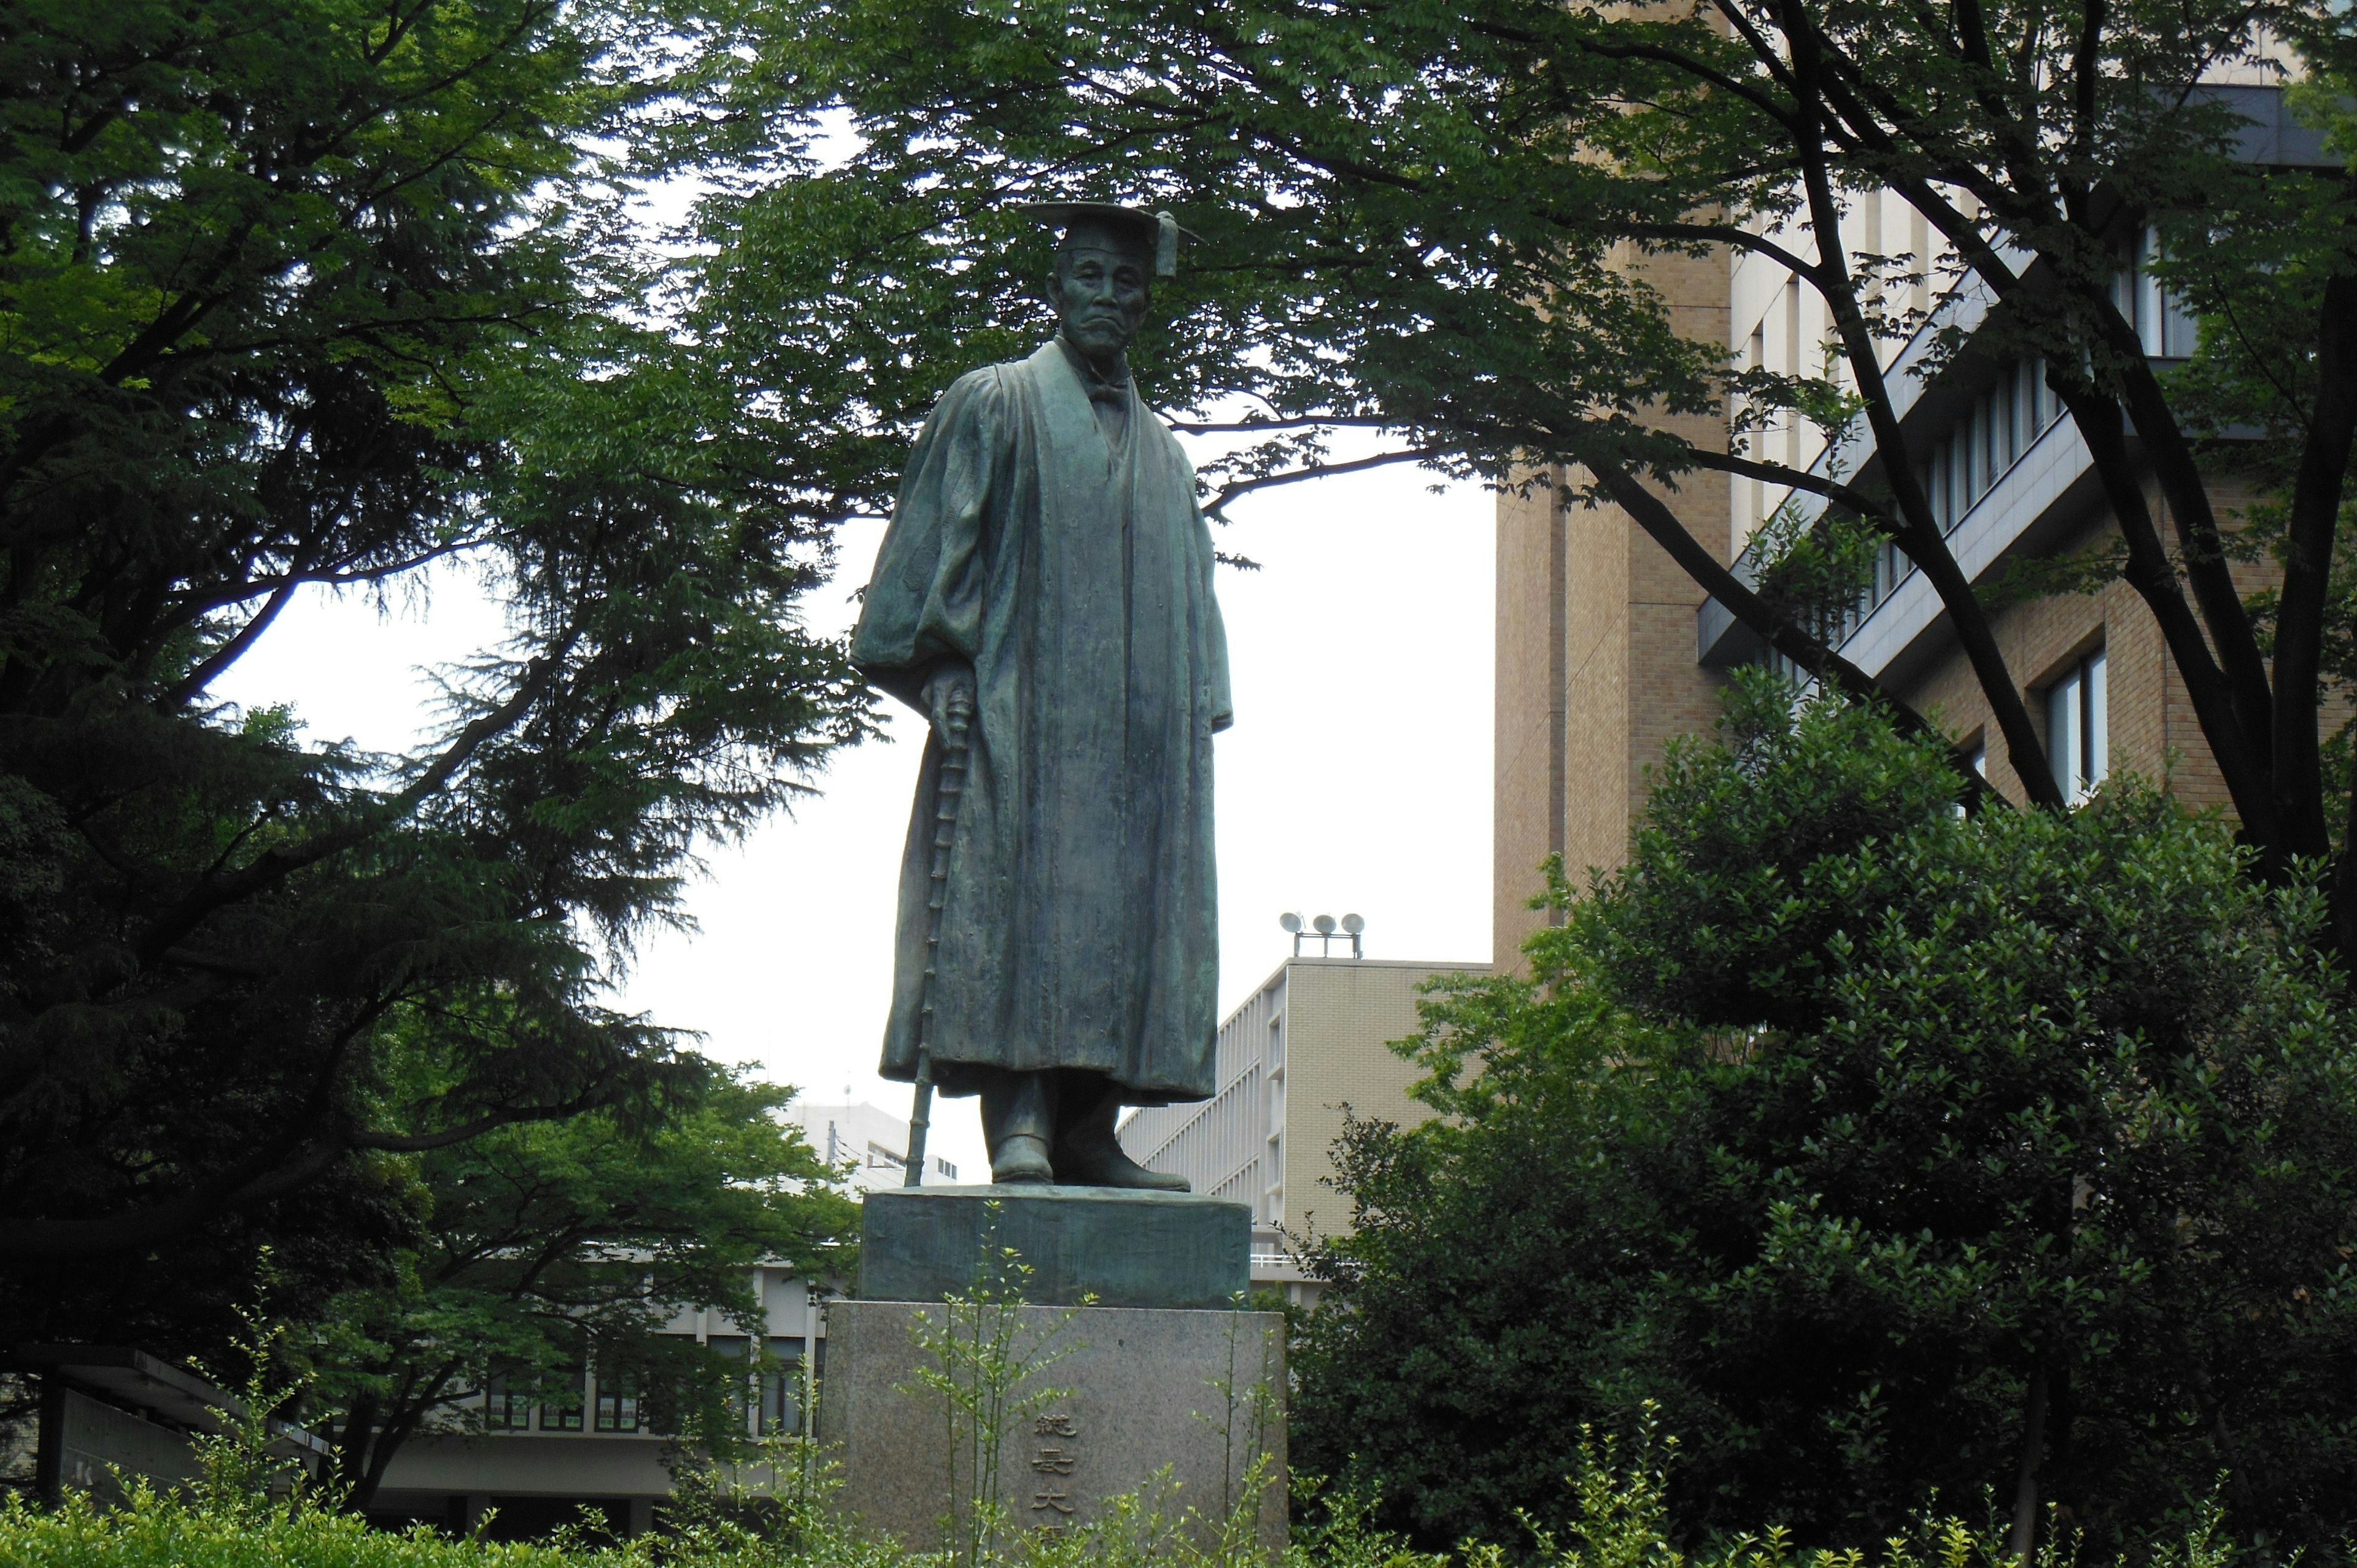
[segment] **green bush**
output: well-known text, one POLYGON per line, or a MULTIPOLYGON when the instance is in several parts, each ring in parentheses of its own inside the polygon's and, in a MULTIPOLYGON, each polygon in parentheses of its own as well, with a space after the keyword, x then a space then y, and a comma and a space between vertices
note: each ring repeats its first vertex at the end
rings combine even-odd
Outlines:
MULTIPOLYGON (((191 1493, 133 1487, 124 1507, 102 1511, 80 1495, 48 1511, 14 1498, 0 1505, 0 1568, 941 1568, 949 1558, 864 1540, 797 1505, 759 1507, 709 1487, 694 1487, 662 1531, 617 1546, 502 1544, 442 1538, 421 1527, 401 1535, 375 1530, 354 1516, 310 1506, 305 1497, 237 1491, 238 1485, 270 1477, 251 1466, 223 1486, 221 1468, 191 1493)), ((1617 1444, 1582 1434, 1577 1471, 1569 1478, 1570 1526, 1557 1535, 1521 1533, 1512 1552, 1498 1542, 1464 1542, 1455 1552, 1423 1552, 1373 1524, 1378 1500, 1349 1493, 1323 1498, 1318 1525, 1302 1530, 1277 1565, 1247 1548, 1203 1550, 1189 1544, 1148 1500, 1124 1499, 1093 1525, 1060 1538, 1020 1537, 988 1560, 998 1568, 1497 1568, 1511 1560, 1532 1560, 1544 1568, 1868 1568, 1866 1553, 1796 1551, 1781 1530, 1735 1536, 1689 1557, 1673 1543, 1666 1482, 1676 1444, 1656 1441, 1645 1423, 1625 1465, 1617 1444)), ((2012 1568, 2013 1561, 1996 1536, 1953 1519, 1923 1518, 1878 1548, 1872 1568, 2012 1568)), ((2218 1540, 2215 1508, 2204 1509, 2184 1539, 2143 1556, 2136 1568, 2228 1568, 2235 1553, 2218 1540)), ((2070 1553, 2049 1545, 2037 1568, 2069 1568, 2070 1553)))
POLYGON ((16 1498, 0 1508, 0 1562, 11 1568, 576 1568, 577 1557, 552 1547, 446 1540, 422 1528, 401 1535, 377 1530, 359 1516, 308 1508, 270 1510, 264 1518, 196 1505, 182 1498, 141 1487, 122 1507, 102 1511, 78 1494, 54 1510, 40 1510, 16 1498))
POLYGON ((1903 738, 1876 712, 1744 686, 1717 739, 1672 750, 1620 873, 1556 896, 1564 918, 1529 944, 1534 979, 1491 978, 1433 998, 1419 1050, 1439 1120, 1414 1131, 1360 1126, 1341 1152, 1359 1230, 1323 1255, 1331 1287, 1297 1356, 1296 1460, 1381 1487, 1384 1520, 1428 1544, 1509 1536, 1521 1511, 1567 1523, 1558 1477, 1576 1468, 1581 1428, 1629 1432, 1651 1401, 1690 1444, 1673 1483, 1674 1512, 1696 1539, 1779 1521, 1809 1545, 1877 1547, 1927 1507, 1978 1509, 1987 1488, 2010 1529, 2053 1516, 2105 1556, 2178 1533, 2224 1472, 2224 1527, 2247 1544, 2335 1550, 2357 1511, 2357 1030, 2342 975, 2318 952, 2319 898, 2260 886, 2228 826, 2125 779, 2074 812, 1957 810, 1961 781, 1942 745, 1903 738))

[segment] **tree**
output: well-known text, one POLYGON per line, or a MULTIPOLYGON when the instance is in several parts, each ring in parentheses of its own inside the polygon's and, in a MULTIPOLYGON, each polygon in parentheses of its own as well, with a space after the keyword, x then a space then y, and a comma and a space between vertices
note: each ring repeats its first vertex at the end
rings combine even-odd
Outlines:
POLYGON ((1581 1422, 1627 1429, 1649 1399, 1683 1442, 1676 1515, 1696 1531, 1790 1523, 1806 1542, 1867 1545, 1899 1533, 1929 1498, 1966 1511, 1989 1487, 2022 1552, 2047 1505, 2102 1552, 2166 1525, 2225 1475, 2231 1526, 2246 1538, 2329 1550, 2357 1520, 2351 1370, 2357 1362, 2357 1044, 2343 977, 2318 953, 2323 900, 2315 887, 2262 890, 2223 825, 2126 780, 2073 813, 1959 811, 1962 783, 1937 740, 1901 737, 1884 714, 1826 699, 1791 717, 1785 687, 1747 683, 1718 740, 1673 748, 1623 873, 1601 880, 1530 945, 1535 979, 1486 978, 1436 998, 1416 1051, 1431 1075, 1417 1093, 1445 1118, 1411 1131, 1361 1124, 1345 1143, 1341 1181, 1359 1229, 1322 1251, 1331 1295, 1297 1357, 1297 1462, 1370 1473, 1402 1520, 1435 1540, 1511 1530, 1514 1508, 1562 1508, 1581 1422))
POLYGON ((835 643, 802 628, 796 606, 830 566, 830 525, 877 464, 832 404, 748 386, 742 338, 781 372, 823 359, 829 322, 807 311, 770 328, 698 326, 701 257, 667 260, 640 242, 627 205, 643 181, 726 169, 759 139, 689 102, 743 75, 732 7, 470 0, 364 5, 350 0, 48 0, 0 26, 0 1338, 87 1334, 101 1321, 165 1349, 199 1348, 231 1327, 216 1308, 257 1299, 256 1250, 273 1247, 274 1310, 296 1313, 382 1270, 412 1223, 401 1165, 500 1129, 592 1113, 653 1129, 709 1072, 655 1022, 614 1012, 602 989, 648 921, 672 920, 697 843, 737 833, 803 790, 831 748, 866 733, 870 701, 835 643), (509 608, 509 639, 449 674, 447 725, 414 756, 307 743, 284 710, 240 710, 208 694, 297 594, 323 587, 393 600, 441 571, 472 571, 509 608))
MULTIPOLYGON (((1169 344, 1150 372, 1176 409, 1249 408, 1230 428, 1262 438, 1229 473, 1220 498, 1324 471, 1324 433, 1369 426, 1392 437, 1367 463, 1412 461, 1618 504, 1721 603, 1800 666, 1861 695, 1877 682, 1832 651, 1803 605, 1749 586, 1681 526, 1659 492, 1700 469, 1765 481, 1826 506, 1827 524, 1895 544, 1932 582, 2034 803, 2060 806, 2021 689, 1941 530, 1904 451, 1890 370, 1897 345, 1926 324, 1910 285, 1928 279, 1935 307, 1970 283, 1996 303, 1973 343, 1944 331, 1917 373, 1939 375, 1963 352, 2036 355, 2088 443, 2123 544, 2114 561, 2155 615, 2264 875, 2342 852, 2352 780, 2319 749, 2319 702, 2349 680, 2342 500, 2357 409, 2351 175, 2345 168, 2272 168, 2240 155, 2246 122, 2206 81, 2225 70, 2301 74, 2292 99, 2346 154, 2352 39, 2346 14, 2314 0, 2264 5, 1975 0, 1944 7, 1830 0, 1743 0, 1632 7, 1487 0, 1382 5, 1077 0, 994 8, 860 0, 789 8, 806 30, 774 46, 803 103, 846 110, 864 143, 838 187, 896 193, 878 231, 931 235, 932 276, 905 280, 910 321, 953 297, 970 318, 1002 311, 1028 271, 1010 197, 1080 192, 1172 207, 1202 239, 1175 290, 1169 344), (1770 258, 1824 297, 1836 326, 1822 373, 1779 376, 1733 363, 1715 315, 1681 324, 1647 278, 1662 262, 1722 246, 1770 258), (2147 358, 2116 290, 2125 248, 2149 225, 2169 287, 2207 323, 2190 367, 2167 374, 2147 358), (1850 252, 1843 216, 1886 188, 1927 217, 1936 254, 1850 252), (1824 430, 1840 455, 1821 473, 1779 462, 1758 435, 1790 419, 1824 430), (2281 586, 2247 601, 2231 575, 2235 556, 2272 553, 2281 586), (2212 496, 2223 480, 2256 480, 2276 500, 2236 520, 2212 496)), ((2357 935, 2357 862, 2332 883, 2338 940, 2357 935)))
POLYGON ((681 1310, 717 1309, 746 1328, 757 1351, 768 1319, 748 1283, 759 1262, 789 1262, 812 1279, 845 1271, 858 1211, 798 1131, 776 1119, 791 1092, 710 1068, 662 1125, 635 1133, 605 1111, 561 1122, 513 1125, 407 1162, 426 1205, 421 1243, 403 1256, 397 1284, 340 1296, 322 1316, 315 1360, 347 1507, 366 1509, 404 1443, 438 1423, 466 1425, 459 1402, 503 1376, 511 1393, 561 1401, 582 1366, 595 1366, 602 1386, 630 1385, 668 1427, 723 1458, 743 1436, 748 1360, 726 1359, 716 1346, 662 1332, 681 1310))

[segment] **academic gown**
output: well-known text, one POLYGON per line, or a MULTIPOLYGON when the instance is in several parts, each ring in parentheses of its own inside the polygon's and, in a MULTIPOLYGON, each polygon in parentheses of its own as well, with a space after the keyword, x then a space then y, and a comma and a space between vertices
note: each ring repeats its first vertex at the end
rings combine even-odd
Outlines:
MULTIPOLYGON (((952 1096, 978 1090, 976 1069, 1090 1069, 1124 1085, 1124 1101, 1143 1106, 1212 1095, 1217 970, 1211 736, 1232 720, 1224 633, 1212 588, 1213 554, 1189 463, 1173 435, 1129 388, 1119 437, 1103 431, 1071 352, 1053 340, 1025 360, 991 366, 959 379, 931 415, 913 450, 855 634, 853 660, 877 687, 922 711, 924 680, 946 660, 971 663, 978 693, 942 912, 930 1042, 935 1081, 952 1096)), ((887 1079, 914 1079, 922 1013, 929 887, 943 745, 929 733, 901 868, 893 999, 880 1071, 887 1079)))

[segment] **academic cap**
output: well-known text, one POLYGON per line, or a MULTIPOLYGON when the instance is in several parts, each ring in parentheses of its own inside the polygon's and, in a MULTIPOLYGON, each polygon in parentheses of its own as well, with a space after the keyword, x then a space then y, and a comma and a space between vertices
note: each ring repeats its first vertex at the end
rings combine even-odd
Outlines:
POLYGON ((1156 277, 1175 277, 1178 240, 1198 238, 1181 227, 1168 211, 1152 211, 1109 203, 1064 201, 1017 203, 1015 207, 1067 233, 1082 221, 1099 223, 1135 239, 1140 247, 1153 250, 1156 277))

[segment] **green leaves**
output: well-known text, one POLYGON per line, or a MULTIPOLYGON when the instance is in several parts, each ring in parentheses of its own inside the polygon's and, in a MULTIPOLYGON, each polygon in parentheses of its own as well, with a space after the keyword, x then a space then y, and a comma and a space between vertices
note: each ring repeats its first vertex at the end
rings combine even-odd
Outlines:
POLYGON ((1359 1453, 1405 1518, 1434 1535, 1469 1530, 1569 1455, 1562 1434, 1581 1420, 1618 1425, 1654 1397, 1690 1449, 1678 1507, 1704 1530, 1778 1516, 1814 1544, 1880 1541, 1934 1489, 1950 1506, 2017 1475, 2025 1399, 2038 1379, 2061 1391, 2036 1472, 2040 1488, 2098 1533, 2154 1520, 2225 1468, 2234 1528, 2329 1542, 2350 1524, 2334 1477, 2352 1460, 2333 1373, 2357 1338, 2343 1282, 2357 1203, 2357 1048, 2341 978, 2318 958, 2315 891, 2259 888, 2228 831, 2127 779, 2070 814, 1992 810, 1966 818, 1943 743, 1901 739, 1880 714, 1740 687, 1717 740, 1674 749, 1660 772, 1626 870, 1598 881, 1530 944, 1534 982, 1490 980, 1437 998, 1416 1052, 1435 1076, 1418 1092, 1449 1118, 1409 1133, 1356 1128, 1342 1151, 1361 1230, 1326 1254, 1341 1311, 1314 1321, 1302 1361, 1307 1463, 1359 1453))
POLYGON ((607 1111, 506 1128, 403 1162, 418 1190, 419 1231, 391 1285, 350 1293, 330 1303, 312 1353, 335 1438, 339 1476, 363 1508, 401 1444, 498 1374, 519 1394, 556 1397, 583 1365, 595 1365, 607 1386, 633 1386, 705 1454, 726 1459, 744 1445, 747 1364, 693 1338, 662 1333, 681 1311, 716 1310, 760 1347, 769 1316, 749 1285, 759 1263, 786 1264, 814 1279, 849 1269, 857 1210, 798 1132, 778 1119, 791 1091, 699 1063, 700 1071, 666 1090, 653 1117, 635 1124, 607 1111))
MULTIPOLYGON (((389 1289, 414 1191, 370 1154, 424 1155, 492 1131, 597 1113, 641 1129, 709 1070, 656 1023, 614 1013, 605 989, 648 922, 672 919, 693 858, 807 790, 831 748, 867 734, 871 702, 836 644, 801 625, 799 600, 829 573, 831 521, 876 489, 883 446, 845 435, 834 386, 773 397, 734 359, 752 338, 696 314, 718 276, 645 245, 624 178, 666 179, 770 156, 773 141, 704 120, 675 89, 736 79, 733 5, 557 5, 540 0, 206 0, 195 5, 34 5, 0 45, 0 829, 28 858, 0 885, 0 1215, 14 1255, 51 1261, 44 1288, 0 1292, 0 1337, 52 1336, 130 1297, 124 1332, 165 1351, 200 1348, 221 1330, 259 1235, 278 1237, 288 1314, 362 1283, 389 1289), (209 694, 301 593, 407 593, 430 569, 473 577, 506 605, 508 636, 448 672, 449 727, 403 757, 308 746, 284 714, 243 715, 209 694)), ((805 259, 778 274, 803 281, 833 263, 805 259)))

